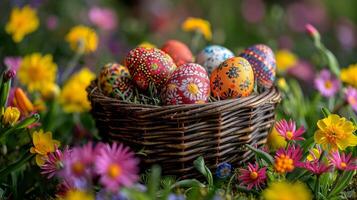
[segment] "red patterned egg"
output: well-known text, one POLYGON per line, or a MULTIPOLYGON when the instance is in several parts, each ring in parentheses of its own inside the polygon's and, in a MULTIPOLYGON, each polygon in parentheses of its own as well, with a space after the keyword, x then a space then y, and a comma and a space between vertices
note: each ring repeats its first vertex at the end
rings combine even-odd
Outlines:
POLYGON ((209 78, 205 69, 201 65, 193 63, 188 63, 182 65, 176 69, 170 78, 167 82, 165 87, 162 93, 162 99, 163 103, 167 105, 186 104, 206 103, 210 95, 210 87, 209 78))
POLYGON ((272 87, 273 84, 275 79, 276 73, 276 62, 274 54, 270 47, 267 46, 263 44, 259 44, 246 48, 239 56, 243 57, 243 58, 247 59, 253 68, 255 77, 259 85, 268 88, 272 87))
POLYGON ((241 57, 234 57, 226 60, 217 67, 212 73, 210 77, 210 85, 213 96, 220 99, 227 99, 239 97, 244 97, 249 96, 252 92, 254 88, 254 74, 253 70, 251 66, 247 60, 241 57))
POLYGON ((177 66, 179 66, 186 63, 190 63, 193 62, 193 56, 190 50, 187 46, 187 45, 179 41, 175 40, 169 40, 162 46, 161 50, 169 54, 174 61, 177 66))
POLYGON ((167 54, 159 49, 155 48, 151 48, 137 47, 129 52, 125 60, 125 64, 129 70, 133 81, 139 89, 145 90, 148 89, 149 85, 152 84, 159 90, 165 84, 172 73, 176 68, 176 66, 173 61, 171 57, 167 54))
POLYGON ((126 67, 116 63, 109 63, 102 67, 102 68, 99 74, 98 79, 98 84, 100 88, 103 93, 104 94, 108 96, 114 96, 114 92, 116 89, 121 92, 123 93, 127 91, 131 86, 131 77, 129 72, 127 68, 126 67))

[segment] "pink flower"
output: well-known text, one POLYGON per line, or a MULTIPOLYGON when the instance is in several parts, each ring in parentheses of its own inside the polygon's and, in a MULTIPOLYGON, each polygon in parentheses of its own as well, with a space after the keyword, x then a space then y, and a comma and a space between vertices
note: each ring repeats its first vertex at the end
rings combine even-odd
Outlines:
POLYGON ((46 159, 45 164, 41 166, 42 171, 41 174, 46 175, 48 179, 52 178, 55 175, 62 169, 64 165, 63 162, 64 158, 69 156, 70 155, 70 151, 67 147, 63 152, 56 147, 56 150, 53 152, 47 154, 48 156, 47 161, 46 159))
POLYGON ((305 26, 305 30, 308 34, 309 36, 314 37, 318 36, 319 34, 319 33, 316 28, 312 25, 310 24, 306 24, 305 26))
POLYGON ((316 175, 320 175, 324 173, 325 173, 330 170, 331 166, 325 164, 321 162, 318 161, 320 160, 316 160, 309 162, 310 161, 306 161, 304 164, 303 162, 303 168, 304 168, 309 171, 316 175))
POLYGON ((350 86, 346 89, 345 94, 345 98, 346 100, 350 105, 355 112, 357 112, 357 89, 354 88, 350 86))
POLYGON ((350 153, 347 155, 344 153, 341 154, 337 151, 334 152, 333 151, 329 157, 329 160, 333 166, 339 170, 344 171, 348 171, 357 170, 357 160, 356 158, 352 158, 352 153, 350 153))
POLYGON ((46 25, 49 30, 55 30, 57 28, 58 24, 58 17, 54 15, 52 15, 48 17, 46 21, 46 25))
POLYGON ((91 22, 100 28, 106 31, 110 31, 116 28, 117 24, 117 18, 116 14, 113 10, 104 8, 94 7, 90 9, 89 14, 89 18, 91 22))
POLYGON ((4 62, 4 63, 7 67, 7 68, 15 71, 15 73, 18 69, 21 63, 22 59, 21 57, 5 57, 4 62))
POLYGON ((319 73, 315 79, 315 85, 316 89, 320 92, 322 96, 328 97, 332 97, 333 96, 339 91, 340 87, 340 83, 338 79, 332 75, 330 71, 325 69, 319 73))
POLYGON ((284 119, 279 121, 278 121, 275 126, 275 127, 279 134, 288 140, 304 140, 304 138, 300 136, 305 132, 305 129, 302 125, 297 131, 295 122, 290 119, 291 120, 287 121, 284 119))
POLYGON ((298 146, 290 145, 292 146, 288 146, 287 149, 283 148, 281 148, 276 152, 275 159, 274 167, 277 172, 280 173, 292 172, 296 167, 300 167, 304 165, 300 162, 302 155, 302 149, 298 146))
POLYGON ((239 170, 241 175, 238 178, 238 180, 242 181, 242 184, 247 185, 247 189, 252 189, 253 187, 258 188, 266 181, 266 167, 259 169, 259 167, 257 163, 254 164, 248 163, 248 165, 247 169, 241 169, 239 170))
POLYGON ((82 147, 76 147, 72 148, 71 152, 71 156, 66 157, 64 160, 64 169, 62 174, 63 178, 69 181, 70 182, 82 182, 84 178, 85 179, 89 178, 93 176, 93 171, 92 166, 96 155, 93 146, 94 145, 90 142, 88 143, 82 147), (81 178, 81 181, 77 181, 80 180, 81 178))
POLYGON ((138 179, 138 160, 134 157, 134 153, 130 151, 128 147, 125 147, 121 144, 113 143, 112 146, 108 145, 103 145, 98 149, 98 153, 96 158, 95 167, 96 171, 100 176, 100 183, 104 185, 108 190, 113 191, 117 191, 122 186, 128 187, 134 184, 138 179))

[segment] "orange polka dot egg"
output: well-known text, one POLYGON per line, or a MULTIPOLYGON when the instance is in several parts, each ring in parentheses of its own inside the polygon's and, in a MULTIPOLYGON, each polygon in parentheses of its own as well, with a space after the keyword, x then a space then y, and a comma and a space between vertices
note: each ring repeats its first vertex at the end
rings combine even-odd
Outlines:
POLYGON ((98 83, 99 87, 103 93, 107 96, 115 97, 115 94, 113 94, 117 91, 124 93, 129 89, 131 88, 131 77, 129 72, 127 68, 117 63, 109 63, 105 65, 104 65, 101 70, 98 77, 98 83))
POLYGON ((162 102, 166 105, 189 104, 194 104, 203 103, 207 102, 210 95, 210 85, 209 78, 205 69, 201 65, 193 63, 182 64, 178 69, 176 69, 166 84, 165 88, 162 93, 162 102))
POLYGON ((133 82, 139 89, 144 90, 148 89, 149 85, 153 84, 156 88, 160 90, 164 84, 165 84, 172 73, 176 68, 176 66, 171 57, 160 49, 154 48, 137 47, 129 52, 125 60, 125 64, 129 70, 132 77, 133 82))
POLYGON ((251 66, 247 60, 241 57, 234 57, 226 60, 217 67, 212 73, 210 77, 210 85, 212 94, 215 98, 224 99, 230 99, 240 97, 244 97, 249 96, 252 92, 254 88, 254 74, 253 70, 251 66))

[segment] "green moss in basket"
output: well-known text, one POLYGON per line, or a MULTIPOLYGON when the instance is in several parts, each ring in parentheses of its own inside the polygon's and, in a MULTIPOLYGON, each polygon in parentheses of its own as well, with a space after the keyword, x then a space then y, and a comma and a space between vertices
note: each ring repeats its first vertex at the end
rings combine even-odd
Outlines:
POLYGON ((153 105, 162 105, 161 98, 160 100, 160 95, 157 89, 154 85, 155 84, 149 84, 149 87, 146 93, 140 92, 137 88, 129 89, 123 93, 120 90, 114 89, 115 97, 116 98, 128 103, 140 104, 153 105))

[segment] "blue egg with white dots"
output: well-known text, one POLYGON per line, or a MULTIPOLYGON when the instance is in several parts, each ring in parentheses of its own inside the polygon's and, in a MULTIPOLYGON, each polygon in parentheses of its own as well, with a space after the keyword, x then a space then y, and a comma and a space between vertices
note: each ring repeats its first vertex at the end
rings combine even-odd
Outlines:
POLYGON ((228 59, 234 57, 234 56, 233 52, 226 48, 222 46, 216 45, 212 45, 204 48, 197 56, 196 62, 204 67, 210 76, 211 72, 223 62, 228 59))

